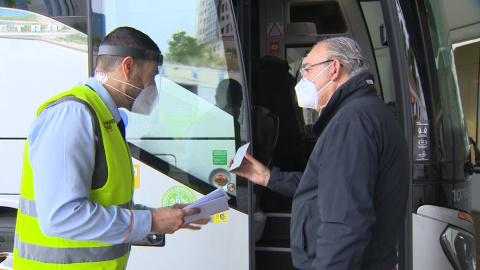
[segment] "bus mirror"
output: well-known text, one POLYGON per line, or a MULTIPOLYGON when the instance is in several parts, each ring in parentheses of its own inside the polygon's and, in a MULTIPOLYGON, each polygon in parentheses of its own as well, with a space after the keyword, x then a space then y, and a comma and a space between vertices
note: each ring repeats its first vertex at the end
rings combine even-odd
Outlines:
POLYGON ((465 170, 470 174, 476 173, 480 173, 480 151, 475 141, 470 137, 469 138, 469 142, 472 146, 473 145, 475 156, 475 164, 471 164, 473 163, 470 161, 466 164, 465 170))

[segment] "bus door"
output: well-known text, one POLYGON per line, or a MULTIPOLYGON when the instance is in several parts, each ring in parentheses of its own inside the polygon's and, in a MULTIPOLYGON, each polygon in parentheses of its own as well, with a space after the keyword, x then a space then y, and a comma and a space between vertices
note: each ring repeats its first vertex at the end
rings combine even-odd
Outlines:
POLYGON ((213 216, 211 223, 198 232, 183 230, 167 236, 163 247, 133 246, 127 269, 163 268, 168 269, 247 269, 249 264, 248 247, 248 197, 247 182, 228 171, 227 163, 239 146, 249 141, 248 105, 244 93, 244 79, 233 10, 229 1, 197 0, 170 2, 166 5, 157 1, 96 1, 93 7, 93 14, 98 14, 100 19, 93 25, 107 33, 118 26, 127 25, 137 28, 149 35, 159 46, 164 56, 164 63, 160 70, 159 103, 150 116, 144 116, 120 110, 126 125, 126 135, 134 160, 136 187, 134 201, 151 206, 169 206, 175 203, 190 203, 217 188, 223 188, 230 197, 230 210, 213 216), (152 262, 159 265, 151 266, 152 262))
MULTIPOLYGON (((267 0, 258 2, 258 18, 253 18, 254 22, 251 33, 259 33, 257 41, 252 36, 252 62, 251 66, 252 104, 253 109, 263 107, 279 117, 279 135, 270 158, 264 158, 259 147, 254 147, 253 154, 266 164, 279 167, 283 170, 303 170, 315 140, 309 133, 309 127, 317 118, 316 112, 304 110, 296 106, 294 86, 300 78, 298 74, 303 58, 315 43, 326 38, 336 36, 350 36, 358 42, 370 63, 378 94, 390 108, 404 130, 412 158, 411 170, 413 179, 404 234, 399 242, 400 269, 425 269, 429 268, 442 269, 470 269, 474 258, 473 224, 467 221, 471 202, 471 179, 464 166, 469 160, 469 150, 451 55, 451 47, 445 22, 445 14, 442 3, 434 1, 376 1, 366 0, 336 1, 267 0), (441 239, 433 243, 427 239, 441 239)), ((291 199, 255 186, 256 211, 263 213, 265 222, 259 225, 255 235, 257 239, 255 261, 258 269, 293 269, 290 258, 289 233, 291 199)), ((258 131, 253 124, 254 146, 258 131)))
MULTIPOLYGON (((300 108, 297 103, 294 87, 301 78, 299 71, 307 54, 316 43, 329 37, 342 36, 352 37, 359 43, 367 59, 372 63, 371 72, 375 78, 379 77, 374 56, 374 52, 358 1, 286 0, 280 1, 266 0, 258 2, 258 19, 258 26, 253 26, 252 32, 259 31, 258 39, 252 42, 252 51, 257 52, 253 57, 251 68, 252 104, 253 109, 265 108, 278 117, 278 138, 270 157, 265 160, 262 148, 256 147, 255 141, 262 130, 256 130, 257 125, 253 125, 253 155, 265 164, 278 167, 284 171, 303 171, 316 141, 315 137, 311 132, 311 127, 318 117, 318 113, 314 110, 300 108)), ((259 269, 293 269, 290 252, 289 231, 290 225, 291 199, 262 187, 255 187, 256 210, 264 215, 265 224, 255 228, 264 228, 263 232, 254 232, 257 238, 255 262, 259 269)), ((380 94, 381 88, 375 80, 380 94)), ((379 17, 381 21, 381 13, 374 16, 379 17)))

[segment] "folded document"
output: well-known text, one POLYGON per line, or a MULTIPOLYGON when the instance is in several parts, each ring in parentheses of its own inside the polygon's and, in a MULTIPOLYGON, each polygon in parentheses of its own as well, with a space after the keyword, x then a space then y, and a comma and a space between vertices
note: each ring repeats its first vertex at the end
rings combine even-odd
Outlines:
POLYGON ((183 222, 188 223, 194 221, 225 211, 229 209, 228 202, 229 198, 224 189, 218 188, 217 190, 213 191, 196 201, 185 207, 184 209, 196 208, 200 209, 201 213, 194 215, 185 217, 183 222))

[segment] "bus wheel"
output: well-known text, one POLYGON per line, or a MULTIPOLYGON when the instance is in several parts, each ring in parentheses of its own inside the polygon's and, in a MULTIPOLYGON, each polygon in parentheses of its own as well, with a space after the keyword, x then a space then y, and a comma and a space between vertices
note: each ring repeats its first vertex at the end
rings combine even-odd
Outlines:
POLYGON ((13 252, 14 238, 15 229, 16 217, 11 214, 0 214, 0 252, 13 252))

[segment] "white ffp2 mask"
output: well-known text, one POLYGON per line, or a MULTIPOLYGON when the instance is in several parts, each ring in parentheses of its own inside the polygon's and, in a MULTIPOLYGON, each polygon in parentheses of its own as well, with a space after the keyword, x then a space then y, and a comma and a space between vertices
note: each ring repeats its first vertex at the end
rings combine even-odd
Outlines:
POLYGON ((156 85, 148 85, 142 89, 134 85, 122 81, 117 79, 108 77, 106 73, 96 72, 94 77, 102 84, 105 84, 109 86, 113 89, 121 93, 131 99, 134 100, 130 111, 136 113, 149 116, 159 101, 158 92, 156 85), (109 84, 105 83, 109 78, 116 81, 130 86, 140 90, 139 95, 135 98, 132 97, 122 92, 109 84))
POLYGON ((333 81, 330 81, 326 84, 317 92, 315 83, 314 82, 317 77, 330 67, 334 63, 332 62, 315 76, 311 82, 305 76, 300 80, 295 87, 298 105, 303 108, 313 109, 318 110, 318 95, 333 81))
POLYGON ((139 95, 135 98, 130 111, 140 114, 149 116, 157 104, 159 100, 157 87, 154 85, 148 85, 142 90, 141 91, 139 95))

